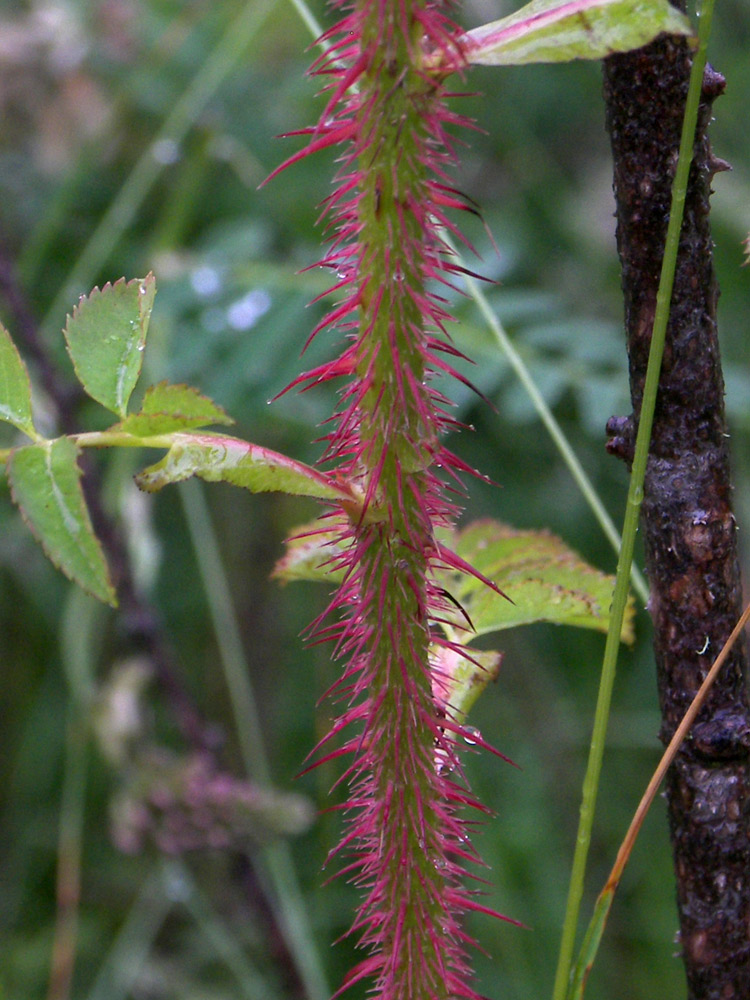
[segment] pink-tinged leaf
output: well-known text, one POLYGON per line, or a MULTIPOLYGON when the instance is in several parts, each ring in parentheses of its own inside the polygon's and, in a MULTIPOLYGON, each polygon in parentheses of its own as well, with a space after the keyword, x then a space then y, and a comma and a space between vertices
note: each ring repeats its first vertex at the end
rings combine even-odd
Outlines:
POLYGON ((470 650, 470 657, 463 655, 453 648, 436 646, 433 651, 432 664, 432 686, 436 701, 447 714, 449 713, 453 721, 461 725, 465 722, 467 715, 479 696, 490 682, 496 681, 499 675, 503 654, 496 651, 486 651, 470 650))
POLYGON ((149 492, 155 492, 169 484, 197 476, 205 481, 230 483, 255 492, 280 492, 351 504, 357 502, 357 497, 351 488, 312 468, 277 452, 230 437, 206 433, 176 433, 167 455, 159 462, 147 468, 136 476, 138 487, 149 492))
POLYGON ((465 57, 469 63, 488 65, 512 65, 549 62, 565 62, 577 59, 599 59, 615 53, 639 48, 663 33, 688 36, 693 34, 689 20, 666 0, 543 0, 535 0, 509 16, 471 30, 464 35, 465 57))
POLYGON ((66 437, 14 449, 11 453, 7 467, 13 500, 19 507, 24 518, 54 564, 86 591, 105 603, 115 606, 117 602, 110 580, 105 559, 92 527, 80 483, 80 471, 77 464, 77 446, 66 437))
POLYGON ((328 528, 318 521, 297 529, 294 534, 286 543, 286 554, 276 563, 272 575, 284 583, 301 580, 335 582, 341 582, 344 575, 344 568, 341 564, 341 558, 347 549, 339 527, 328 528))

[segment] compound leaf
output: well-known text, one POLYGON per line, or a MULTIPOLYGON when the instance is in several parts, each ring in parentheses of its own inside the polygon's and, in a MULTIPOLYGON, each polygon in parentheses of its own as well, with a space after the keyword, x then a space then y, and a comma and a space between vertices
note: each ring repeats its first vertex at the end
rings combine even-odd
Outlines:
MULTIPOLYGON (((441 541, 509 596, 509 601, 471 574, 446 569, 436 573, 436 581, 458 605, 450 616, 449 629, 462 642, 470 642, 477 635, 543 621, 607 631, 614 579, 587 564, 558 538, 546 532, 519 531, 490 519, 472 523, 463 530, 441 534, 441 541)), ((287 543, 285 555, 275 564, 274 575, 283 581, 305 580, 338 582, 344 574, 336 558, 343 553, 335 531, 315 523, 299 528, 287 543)), ((634 607, 631 599, 626 613, 621 637, 624 642, 632 643, 634 607)))

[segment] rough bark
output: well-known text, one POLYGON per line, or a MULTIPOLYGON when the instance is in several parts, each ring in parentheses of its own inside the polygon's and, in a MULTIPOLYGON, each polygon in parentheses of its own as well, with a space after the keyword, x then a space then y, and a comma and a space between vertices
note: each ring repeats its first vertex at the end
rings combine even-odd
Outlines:
MULTIPOLYGON (((710 182, 713 174, 727 166, 713 157, 706 134, 713 100, 725 89, 722 76, 707 68, 681 242, 642 507, 642 518, 662 722, 661 739, 668 741, 711 664, 741 613, 741 593, 731 492, 721 370, 716 325, 717 287, 713 270, 709 215, 710 182)), ((690 1000, 746 1000, 750 995, 750 719, 746 686, 747 650, 743 642, 734 651, 666 780, 668 809, 676 875, 681 940, 690 1000)), ((690 65, 690 52, 683 40, 663 39, 641 50, 606 60, 604 74, 607 121, 612 143, 618 227, 617 240, 622 269, 633 416, 610 420, 608 449, 629 462, 640 408, 690 65)))

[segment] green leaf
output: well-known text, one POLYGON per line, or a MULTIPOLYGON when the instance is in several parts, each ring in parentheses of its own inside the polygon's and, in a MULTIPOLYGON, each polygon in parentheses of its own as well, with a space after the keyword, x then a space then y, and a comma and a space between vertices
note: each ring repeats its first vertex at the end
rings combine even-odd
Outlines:
POLYGON ((101 289, 95 288, 88 297, 83 297, 68 318, 64 332, 69 352, 77 375, 86 392, 95 400, 122 418, 126 416, 128 402, 140 375, 147 332, 156 289, 154 276, 150 274, 145 278, 126 282, 122 279, 101 289))
POLYGON ((586 982, 596 957, 614 898, 616 886, 606 887, 597 899, 591 921, 585 935, 573 972, 566 996, 566 1000, 583 1000, 586 982))
POLYGON ((333 478, 277 452, 233 438, 204 432, 199 434, 179 433, 174 434, 174 443, 161 461, 147 468, 136 476, 138 487, 153 493, 170 483, 178 482, 194 476, 213 482, 227 482, 254 492, 278 492, 352 504, 358 499, 347 485, 337 483, 333 478))
POLYGON ((110 429, 123 431, 142 437, 158 435, 214 424, 232 425, 234 421, 222 408, 193 388, 185 385, 176 385, 163 382, 146 390, 140 411, 136 414, 132 414, 110 429))
POLYGON ((77 464, 78 449, 67 437, 12 450, 7 466, 12 495, 22 514, 52 562, 86 591, 106 603, 116 606, 116 599, 102 551, 93 531, 80 483, 80 471, 77 464))
POLYGON ((0 420, 9 422, 31 437, 37 437, 33 424, 31 402, 31 388, 27 369, 5 327, 0 322, 0 420))
MULTIPOLYGON (((546 532, 518 531, 494 521, 486 520, 473 523, 448 542, 459 556, 498 586, 511 600, 502 597, 477 578, 452 571, 446 575, 444 586, 469 618, 476 635, 542 621, 607 631, 614 584, 614 578, 592 568, 558 538, 546 532)), ((633 641, 633 603, 631 597, 623 624, 621 640, 628 643, 633 641)), ((458 610, 453 625, 466 629, 466 619, 458 610)))
MULTIPOLYGON (((607 631, 614 579, 587 564, 558 538, 546 532, 518 531, 493 520, 475 521, 462 531, 441 534, 441 541, 509 596, 510 601, 498 594, 475 576, 450 570, 436 574, 437 582, 460 604, 448 625, 461 642, 471 641, 474 636, 527 624, 545 621, 607 631)), ((334 528, 322 530, 319 521, 297 528, 286 546, 286 553, 277 563, 272 574, 284 582, 301 580, 339 582, 344 572, 335 565, 335 557, 343 551, 334 528)), ((634 609, 631 599, 622 632, 623 641, 632 643, 634 609)))
POLYGON ((666 0, 533 0, 528 4, 509 16, 471 30, 463 36, 468 61, 473 64, 494 65, 515 65, 531 63, 564 62, 576 59, 599 59, 615 53, 639 48, 663 33, 688 36, 693 34, 689 20, 666 0))

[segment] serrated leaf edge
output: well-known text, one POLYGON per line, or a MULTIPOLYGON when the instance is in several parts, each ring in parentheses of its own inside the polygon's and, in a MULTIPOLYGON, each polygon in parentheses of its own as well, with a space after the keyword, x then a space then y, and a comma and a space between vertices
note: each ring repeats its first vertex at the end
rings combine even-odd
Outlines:
POLYGON ((28 420, 18 420, 11 410, 0 403, 0 419, 14 426, 36 441, 37 432, 33 422, 31 396, 31 382, 27 367, 10 333, 0 321, 0 332, 15 355, 20 370, 24 379, 28 405, 29 415, 28 420))
MULTIPOLYGON (((70 346, 68 335, 69 322, 76 320, 86 306, 110 290, 123 286, 127 288, 138 284, 138 308, 139 322, 142 332, 140 340, 142 347, 136 349, 142 352, 145 342, 148 324, 153 307, 144 311, 142 304, 148 290, 149 285, 153 285, 155 290, 155 277, 152 271, 143 278, 127 279, 123 276, 114 282, 106 282, 102 287, 96 286, 87 294, 81 295, 78 302, 67 316, 63 332, 67 350, 77 378, 87 395, 100 405, 124 419, 127 415, 127 401, 123 406, 122 399, 122 384, 125 376, 126 366, 123 362, 131 352, 127 351, 118 367, 118 377, 115 391, 117 410, 113 410, 90 393, 80 374, 70 346)), ((139 377, 141 368, 139 365, 139 377)))
MULTIPOLYGON (((13 457, 20 448, 16 448, 11 450, 6 466, 11 496, 25 523, 51 563, 68 579, 90 595, 99 600, 105 600, 112 608, 117 606, 117 598, 109 573, 109 568, 98 538, 94 532, 87 506, 80 485, 81 471, 77 463, 77 457, 80 452, 77 448, 74 464, 77 475, 77 484, 80 491, 85 526, 89 529, 90 536, 101 555, 104 572, 103 584, 107 595, 106 599, 71 573, 49 546, 45 538, 38 530, 36 525, 17 496, 12 473, 13 457)), ((55 502, 66 525, 72 522, 74 530, 69 529, 74 537, 80 534, 80 527, 67 505, 51 471, 52 445, 56 439, 29 444, 21 447, 43 447, 46 452, 46 461, 55 502)), ((81 550, 94 577, 98 577, 98 569, 88 558, 85 550, 81 550)))

